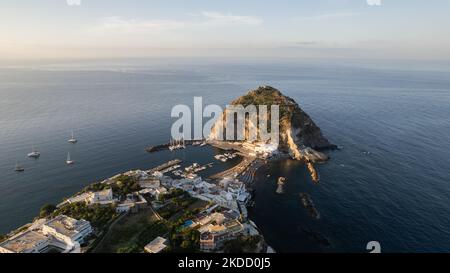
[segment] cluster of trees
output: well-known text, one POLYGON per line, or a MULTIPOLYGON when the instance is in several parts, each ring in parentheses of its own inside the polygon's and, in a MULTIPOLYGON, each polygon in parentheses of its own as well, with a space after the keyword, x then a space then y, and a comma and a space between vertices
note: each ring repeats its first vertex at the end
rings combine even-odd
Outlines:
POLYGON ((263 105, 268 105, 268 111, 270 114, 270 105, 279 105, 280 114, 280 118, 289 117, 291 113, 291 111, 287 105, 286 99, 279 92, 274 91, 272 92, 252 92, 244 96, 240 97, 237 101, 233 102, 235 104, 239 104, 245 107, 249 105, 256 105, 254 106, 263 105))
POLYGON ((200 251, 199 250, 200 238, 200 234, 198 230, 189 228, 184 230, 180 232, 176 227, 177 226, 172 226, 169 237, 170 245, 172 252, 187 252, 191 253, 200 251))
POLYGON ((183 195, 180 195, 176 197, 172 198, 171 202, 158 210, 158 212, 163 218, 167 219, 179 212, 182 211, 186 210, 189 206, 197 201, 197 199, 193 198, 183 191, 183 195))
POLYGON ((42 207, 41 207, 39 215, 40 218, 44 218, 49 216, 58 208, 53 204, 47 204, 42 207))
POLYGON ((198 230, 190 228, 182 228, 186 221, 198 214, 202 210, 199 208, 194 209, 189 209, 184 211, 183 215, 179 217, 176 221, 171 222, 169 226, 170 230, 169 238, 170 242, 170 247, 173 252, 198 252, 200 243, 200 234, 198 230))
POLYGON ((188 195, 190 194, 183 190, 179 189, 173 189, 168 193, 161 197, 161 202, 165 202, 169 200, 172 201, 158 210, 158 212, 163 218, 167 219, 180 212, 183 211, 192 204, 198 200, 188 195))
POLYGON ((111 185, 114 194, 118 196, 124 196, 131 193, 141 190, 141 188, 138 182, 132 177, 124 175, 122 175, 117 178, 116 179, 116 183, 111 185))
POLYGON ((96 182, 84 188, 83 192, 90 192, 88 191, 96 192, 105 190, 111 188, 111 186, 107 184, 99 182, 96 182))
POLYGON ((196 215, 201 212, 201 209, 199 208, 195 208, 197 209, 189 209, 184 212, 184 214, 175 221, 171 222, 171 227, 175 227, 178 228, 185 224, 186 221, 193 218, 196 215))
POLYGON ((66 205, 56 210, 51 214, 54 218, 55 216, 63 214, 76 219, 83 219, 89 221, 93 227, 98 228, 102 228, 111 220, 117 216, 114 205, 102 206, 97 204, 89 206, 82 202, 66 205))
POLYGON ((141 190, 141 188, 138 183, 133 177, 125 175, 121 175, 115 179, 115 183, 111 184, 101 183, 103 182, 97 182, 90 185, 84 188, 83 192, 88 192, 90 191, 95 192, 104 190, 112 188, 114 194, 118 196, 124 196, 131 193, 141 190))

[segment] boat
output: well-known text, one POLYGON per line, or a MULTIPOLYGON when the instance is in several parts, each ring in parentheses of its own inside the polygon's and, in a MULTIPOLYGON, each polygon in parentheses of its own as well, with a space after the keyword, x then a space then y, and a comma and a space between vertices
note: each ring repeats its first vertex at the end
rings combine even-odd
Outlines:
POLYGON ((72 165, 75 163, 72 159, 71 161, 70 153, 70 151, 67 156, 66 164, 68 165, 72 165))
POLYGON ((70 143, 74 144, 78 142, 78 140, 74 138, 74 134, 72 130, 71 134, 71 138, 67 141, 70 143))
POLYGON ((169 145, 169 150, 172 151, 176 150, 185 149, 186 147, 185 140, 183 139, 179 140, 170 140, 169 145))
POLYGON ((32 151, 32 152, 27 155, 28 157, 37 159, 38 158, 40 157, 40 154, 35 148, 33 144, 32 151))
POLYGON ((20 165, 19 164, 17 161, 14 169, 15 172, 22 172, 26 170, 20 165))

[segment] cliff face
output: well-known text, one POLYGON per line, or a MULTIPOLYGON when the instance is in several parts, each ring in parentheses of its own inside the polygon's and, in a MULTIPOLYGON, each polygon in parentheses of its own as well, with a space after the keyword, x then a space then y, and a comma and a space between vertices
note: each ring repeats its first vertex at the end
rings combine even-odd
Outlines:
MULTIPOLYGON (((329 157, 315 150, 334 148, 337 147, 332 144, 325 138, 320 129, 309 116, 299 106, 292 98, 285 96, 278 90, 269 86, 262 86, 233 101, 230 105, 242 105, 245 107, 249 105, 268 105, 269 124, 271 115, 270 110, 270 105, 279 105, 279 117, 280 121, 279 136, 279 149, 289 152, 292 156, 300 160, 313 161, 323 161, 329 157)), ((217 128, 220 124, 216 123, 211 132, 210 139, 218 139, 217 128)), ((249 123, 248 121, 245 126, 248 127, 249 123)), ((222 117, 225 118, 225 112, 222 117)))

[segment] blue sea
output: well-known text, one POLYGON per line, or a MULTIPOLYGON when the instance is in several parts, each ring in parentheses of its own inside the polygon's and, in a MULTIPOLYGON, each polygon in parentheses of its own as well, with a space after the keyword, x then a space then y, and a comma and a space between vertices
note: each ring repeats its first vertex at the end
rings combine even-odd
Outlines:
MULTIPOLYGON (((367 252, 366 245, 369 241, 379 241, 383 252, 449 252, 450 235, 450 70, 429 64, 425 67, 395 66, 352 63, 348 65, 310 62, 264 62, 152 63, 93 64, 40 65, 0 68, 0 233, 5 233, 33 220, 44 203, 57 203, 91 183, 130 169, 148 169, 175 157, 188 162, 210 163, 216 150, 207 147, 172 153, 146 154, 144 147, 167 142, 170 137, 172 107, 179 104, 192 105, 194 96, 202 96, 204 103, 222 105, 260 85, 271 85, 294 99, 314 120, 328 138, 342 149, 329 152, 332 160, 317 167, 321 178, 320 184, 313 184, 304 166, 291 160, 271 163, 257 173, 255 205, 249 215, 262 231, 268 243, 279 252, 367 252), (299 192, 310 195, 321 215, 319 220, 312 219, 301 203, 299 192), (283 194, 276 194, 276 180, 280 175, 288 178, 283 194), (42 153, 41 158, 33 160, 26 157, 33 145, 42 153), (79 141, 75 146, 67 143, 72 129, 79 141), (15 161, 26 167, 25 173, 14 173, 15 161), (76 162, 74 166, 65 166, 68 151, 76 162), (312 233, 328 240, 331 246, 321 245, 312 233)), ((227 166, 216 166, 211 173, 227 166)))

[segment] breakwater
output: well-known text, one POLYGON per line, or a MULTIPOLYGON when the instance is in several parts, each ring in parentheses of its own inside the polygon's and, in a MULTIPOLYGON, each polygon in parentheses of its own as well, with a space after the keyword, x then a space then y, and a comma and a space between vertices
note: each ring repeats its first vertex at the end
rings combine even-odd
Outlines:
MULTIPOLYGON (((160 152, 160 151, 169 150, 170 148, 173 144, 169 142, 169 143, 162 144, 154 146, 149 146, 145 148, 145 151, 149 153, 160 152)), ((203 146, 206 144, 205 140, 183 140, 183 144, 186 146, 203 146)))

